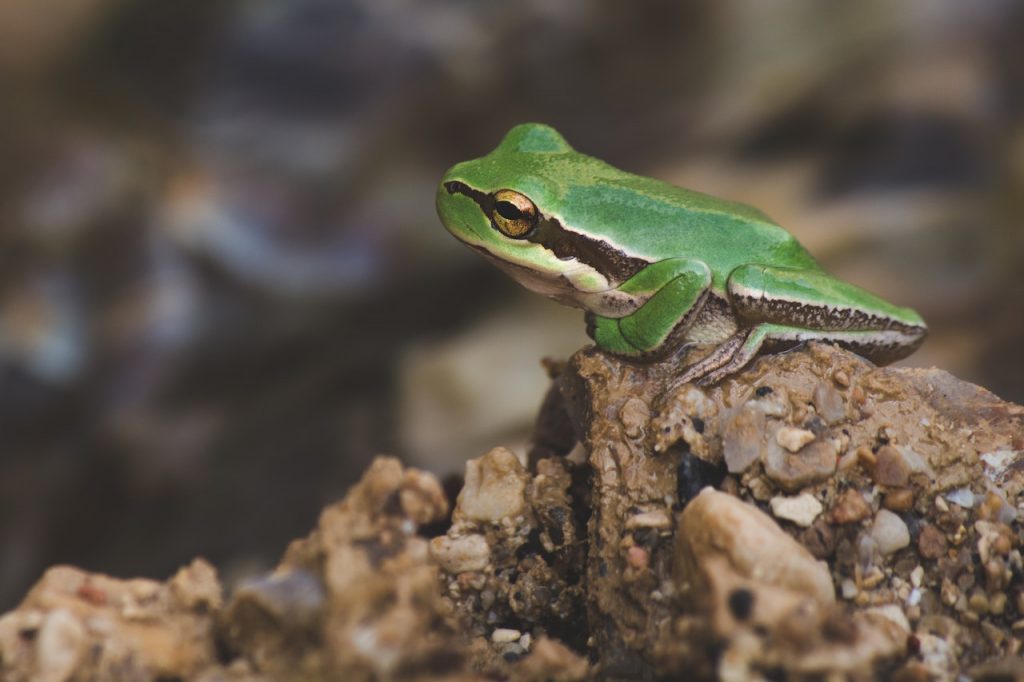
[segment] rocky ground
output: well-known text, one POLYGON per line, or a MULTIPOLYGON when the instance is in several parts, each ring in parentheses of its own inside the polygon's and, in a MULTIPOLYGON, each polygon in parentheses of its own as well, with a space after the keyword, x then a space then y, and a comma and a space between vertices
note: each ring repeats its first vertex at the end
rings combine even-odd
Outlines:
POLYGON ((1024 409, 938 370, 876 368, 856 356, 828 346, 816 346, 761 358, 751 369, 709 390, 672 386, 673 366, 624 364, 590 349, 548 366, 554 382, 542 408, 527 463, 501 447, 467 463, 462 484, 447 493, 435 476, 378 458, 344 500, 325 509, 313 534, 291 544, 275 572, 225 594, 212 567, 198 559, 166 582, 119 580, 60 566, 48 571, 16 610, 0 618, 0 678, 7 680, 437 680, 866 679, 1024 679, 1024 563, 1021 558, 1024 473, 1024 409))

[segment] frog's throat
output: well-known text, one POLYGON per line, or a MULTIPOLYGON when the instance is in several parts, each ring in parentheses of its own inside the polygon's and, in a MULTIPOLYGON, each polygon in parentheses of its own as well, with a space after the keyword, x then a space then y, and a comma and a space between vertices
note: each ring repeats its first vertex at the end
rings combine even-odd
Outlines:
MULTIPOLYGON (((559 220, 542 214, 536 226, 524 239, 544 248, 560 260, 575 260, 601 274, 608 280, 610 287, 615 287, 629 279, 649 264, 646 260, 628 255, 606 241, 574 231, 563 226, 559 220)), ((494 200, 491 195, 472 188, 459 181, 445 183, 445 189, 451 194, 462 194, 475 201, 489 221, 493 210, 494 200)))
POLYGON ((492 254, 486 247, 467 243, 498 268, 524 287, 570 307, 580 308, 602 316, 618 318, 633 312, 643 303, 643 299, 624 292, 616 288, 599 291, 584 291, 575 286, 571 278, 564 273, 556 275, 535 270, 527 266, 509 261, 492 254))

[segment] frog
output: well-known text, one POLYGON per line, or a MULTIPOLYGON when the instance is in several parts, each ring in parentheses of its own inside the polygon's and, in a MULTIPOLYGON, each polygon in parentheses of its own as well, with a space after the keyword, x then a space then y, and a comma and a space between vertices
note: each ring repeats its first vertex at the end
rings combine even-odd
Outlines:
POLYGON ((811 341, 838 344, 881 366, 906 357, 920 346, 928 332, 923 318, 911 308, 897 306, 864 289, 828 274, 795 237, 757 208, 621 170, 597 158, 576 151, 555 128, 537 122, 514 126, 495 149, 483 157, 454 164, 443 176, 436 192, 437 213, 448 232, 527 288, 563 304, 584 310, 587 332, 597 348, 613 356, 636 362, 679 362, 678 384, 712 385, 745 369, 760 352, 783 351, 811 341), (696 345, 710 351, 689 364, 683 360, 696 345))

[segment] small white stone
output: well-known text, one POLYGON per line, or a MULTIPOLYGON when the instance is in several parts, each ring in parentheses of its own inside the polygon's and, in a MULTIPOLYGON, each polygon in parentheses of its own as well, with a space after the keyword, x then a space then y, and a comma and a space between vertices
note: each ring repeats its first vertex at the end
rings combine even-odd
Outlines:
POLYGON ((532 638, 530 633, 524 633, 520 639, 519 644, 525 651, 529 651, 532 643, 532 638))
POLYGON ((841 595, 844 599, 851 600, 858 594, 858 589, 855 582, 849 578, 844 578, 840 585, 841 595))
POLYGON ((50 612, 44 619, 37 636, 37 668, 36 675, 33 679, 58 682, 62 682, 71 678, 84 651, 86 636, 86 631, 77 618, 67 609, 58 608, 50 612))
POLYGON ((776 441, 780 446, 793 453, 797 452, 804 446, 814 440, 815 436, 810 431, 789 426, 782 426, 776 433, 776 441))
POLYGON ((883 555, 889 555, 910 545, 910 534, 905 522, 896 514, 883 508, 876 515, 871 531, 871 537, 879 551, 883 555))
POLYGON ((922 596, 922 591, 918 588, 914 588, 907 597, 906 602, 907 606, 915 606, 921 602, 922 596))
POLYGON ((466 520, 478 522, 499 524, 503 519, 510 519, 520 514, 525 507, 525 489, 529 477, 516 455, 506 448, 496 447, 481 457, 466 462, 465 474, 463 487, 458 496, 453 517, 455 521, 466 520))
POLYGON ((492 632, 491 639, 492 643, 510 643, 518 641, 521 638, 522 634, 519 630, 507 628, 497 628, 492 632))
POLYGON ((1019 453, 1015 451, 1002 449, 980 455, 980 458, 986 466, 986 472, 989 478, 993 480, 1005 472, 1014 461, 1018 457, 1019 453))
POLYGON ((655 511, 642 512, 634 515, 627 519, 625 525, 626 529, 645 528, 668 529, 671 525, 671 520, 668 515, 664 510, 653 510, 655 511))
POLYGON ((430 542, 430 553, 432 557, 448 573, 455 574, 470 571, 478 571, 483 569, 488 565, 490 557, 489 546, 483 535, 472 534, 454 538, 443 536, 433 538, 430 542))
POLYGON ((969 509, 973 507, 975 502, 975 497, 973 493, 970 489, 965 487, 950 492, 945 495, 946 499, 956 504, 965 509, 969 509))
POLYGON ((923 581, 924 573, 925 573, 924 569, 921 565, 917 565, 912 571, 910 575, 911 584, 916 588, 920 587, 923 581))
POLYGON ((822 504, 810 493, 806 492, 794 497, 776 496, 769 501, 772 512, 776 517, 791 521, 796 524, 803 527, 809 527, 823 510, 822 504))

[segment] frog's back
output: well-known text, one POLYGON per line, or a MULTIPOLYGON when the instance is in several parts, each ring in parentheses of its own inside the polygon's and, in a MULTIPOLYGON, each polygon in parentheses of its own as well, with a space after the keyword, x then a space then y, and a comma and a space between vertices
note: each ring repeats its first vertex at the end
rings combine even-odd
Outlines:
POLYGON ((614 245, 618 240, 634 254, 652 261, 675 257, 689 257, 706 262, 712 270, 716 288, 721 288, 730 271, 737 266, 748 263, 819 270, 820 266, 793 236, 756 208, 621 171, 595 159, 599 165, 592 166, 594 172, 586 182, 568 186, 565 218, 569 225, 586 225, 587 232, 614 245))

